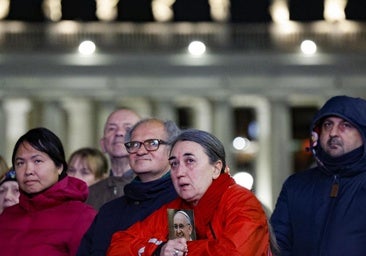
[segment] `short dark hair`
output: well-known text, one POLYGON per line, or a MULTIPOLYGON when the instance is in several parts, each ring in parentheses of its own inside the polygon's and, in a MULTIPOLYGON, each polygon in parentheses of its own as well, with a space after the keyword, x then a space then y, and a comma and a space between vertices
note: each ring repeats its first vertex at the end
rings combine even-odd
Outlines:
POLYGON ((25 142, 29 143, 33 148, 48 155, 57 167, 63 166, 63 170, 60 175, 59 180, 66 176, 67 166, 67 162, 66 162, 64 149, 60 139, 53 132, 46 128, 42 127, 37 127, 39 128, 34 128, 30 130, 19 138, 14 147, 12 157, 12 165, 15 166, 15 156, 20 145, 25 142))

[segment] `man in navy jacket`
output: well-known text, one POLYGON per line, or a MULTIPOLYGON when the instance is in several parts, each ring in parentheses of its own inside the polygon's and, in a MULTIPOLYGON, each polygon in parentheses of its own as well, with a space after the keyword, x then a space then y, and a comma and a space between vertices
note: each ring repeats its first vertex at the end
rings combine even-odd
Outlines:
POLYGON ((276 204, 271 220, 282 255, 300 255, 359 256, 366 255, 366 152, 364 143, 366 135, 366 100, 344 96, 335 96, 327 101, 315 116, 311 126, 311 142, 310 149, 314 156, 317 166, 290 176, 285 182, 276 204))
POLYGON ((168 159, 170 148, 170 144, 180 132, 179 128, 171 121, 164 121, 157 119, 152 118, 139 121, 126 135, 126 141, 125 145, 129 155, 129 163, 136 176, 132 182, 124 187, 124 196, 113 200, 103 205, 100 209, 91 226, 83 238, 77 254, 78 256, 97 255, 104 256, 109 246, 113 233, 120 230, 124 230, 136 222, 144 219, 162 205, 171 201, 177 197, 177 194, 172 183, 170 175, 170 167, 168 159))

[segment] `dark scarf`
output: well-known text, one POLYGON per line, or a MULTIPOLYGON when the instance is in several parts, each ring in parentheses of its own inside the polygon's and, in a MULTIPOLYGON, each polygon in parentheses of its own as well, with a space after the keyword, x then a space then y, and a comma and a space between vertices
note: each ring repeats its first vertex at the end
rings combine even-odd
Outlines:
POLYGON ((130 183, 125 186, 124 191, 127 200, 134 202, 135 201, 145 201, 156 198, 158 193, 159 194, 164 197, 173 194, 177 196, 173 185, 170 176, 170 172, 169 172, 159 179, 149 182, 144 183, 137 177, 130 183))
POLYGON ((344 172, 350 171, 352 169, 350 169, 355 163, 361 159, 363 155, 364 149, 363 145, 358 148, 341 156, 337 157, 333 157, 328 154, 320 147, 319 147, 317 151, 317 155, 319 159, 324 166, 323 168, 326 173, 329 174, 345 174, 344 172))

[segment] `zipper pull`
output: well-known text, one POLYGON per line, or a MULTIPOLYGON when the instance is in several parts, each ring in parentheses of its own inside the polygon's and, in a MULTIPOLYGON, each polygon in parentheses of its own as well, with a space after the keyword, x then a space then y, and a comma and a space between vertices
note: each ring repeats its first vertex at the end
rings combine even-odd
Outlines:
POLYGON ((334 181, 332 185, 330 196, 330 197, 334 198, 337 197, 339 189, 339 185, 336 174, 334 177, 334 181))

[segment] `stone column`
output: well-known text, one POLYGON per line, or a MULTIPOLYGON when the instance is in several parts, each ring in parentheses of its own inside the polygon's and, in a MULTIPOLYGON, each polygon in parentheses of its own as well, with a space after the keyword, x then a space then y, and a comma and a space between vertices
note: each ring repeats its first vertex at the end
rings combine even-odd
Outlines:
POLYGON ((255 179, 256 194, 262 203, 271 211, 273 206, 272 191, 272 185, 273 187, 272 179, 273 167, 271 155, 273 154, 271 146, 271 138, 273 130, 274 129, 271 125, 271 107, 266 99, 257 99, 257 102, 255 106, 258 128, 258 151, 255 164, 255 168, 256 172, 255 179))
POLYGON ((43 114, 41 122, 42 122, 42 126, 46 127, 55 133, 61 140, 63 144, 66 142, 67 134, 66 113, 62 107, 62 106, 59 101, 47 101, 49 100, 42 102, 42 109, 43 114))
POLYGON ((117 107, 126 107, 131 109, 135 111, 143 117, 150 117, 154 115, 153 110, 151 104, 151 102, 145 98, 141 97, 124 97, 126 98, 122 98, 115 103, 117 103, 117 107))
POLYGON ((79 98, 66 98, 62 100, 62 104, 67 113, 68 119, 68 123, 67 130, 68 136, 65 142, 65 147, 66 155, 68 155, 78 148, 88 146, 93 146, 94 144, 93 136, 95 127, 93 118, 92 105, 90 101, 85 99, 79 98))
POLYGON ((32 104, 28 99, 20 98, 16 98, 14 99, 5 99, 3 103, 5 114, 6 120, 5 125, 6 123, 6 133, 5 148, 6 152, 4 156, 10 165, 11 163, 10 161, 14 146, 16 142, 19 138, 21 136, 29 130, 28 123, 27 124, 28 119, 28 115, 31 109, 32 104))
POLYGON ((156 105, 156 114, 155 116, 163 120, 171 120, 177 123, 177 115, 175 107, 172 101, 163 99, 157 99, 156 102, 155 107, 156 105))
POLYGON ((292 141, 291 130, 290 107, 286 101, 282 99, 276 99, 271 101, 270 111, 271 119, 270 129, 268 129, 270 134, 267 146, 271 148, 271 160, 272 172, 270 177, 272 184, 272 204, 267 206, 273 208, 274 207, 281 189, 284 181, 292 172, 292 168, 291 145, 292 141))
POLYGON ((271 211, 273 203, 272 194, 272 189, 273 185, 272 180, 273 167, 271 155, 272 156, 271 138, 273 130, 271 126, 271 106, 267 99, 263 97, 255 95, 236 95, 231 98, 232 106, 238 107, 253 108, 255 112, 255 120, 257 123, 257 140, 252 142, 257 144, 257 149, 254 153, 255 155, 254 170, 254 192, 260 201, 271 211))
POLYGON ((214 135, 218 137, 224 145, 226 152, 226 157, 227 163, 230 168, 234 162, 231 147, 232 149, 233 131, 233 118, 232 107, 229 101, 224 97, 223 99, 219 99, 215 100, 213 107, 213 124, 214 130, 212 131, 214 135))
POLYGON ((207 131, 212 131, 212 126, 213 120, 212 122, 213 116, 211 115, 213 115, 210 103, 205 98, 194 99, 193 104, 194 113, 193 120, 193 126, 199 129, 207 131))

